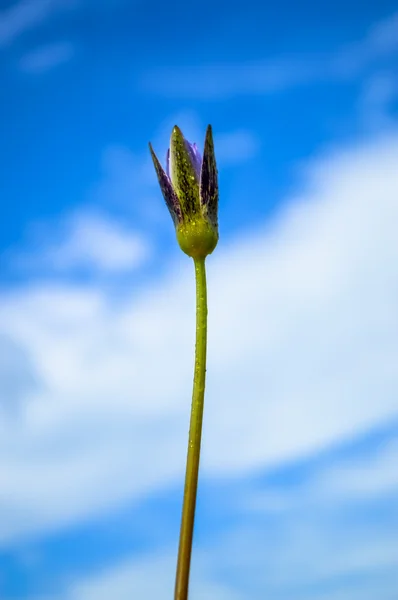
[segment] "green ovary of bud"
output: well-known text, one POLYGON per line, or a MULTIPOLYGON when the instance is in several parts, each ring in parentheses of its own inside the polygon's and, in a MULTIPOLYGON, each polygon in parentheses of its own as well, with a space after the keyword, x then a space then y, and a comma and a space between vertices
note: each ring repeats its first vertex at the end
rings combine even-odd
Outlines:
POLYGON ((218 241, 218 231, 212 226, 210 222, 199 215, 176 226, 176 234, 177 240, 183 252, 194 259, 204 259, 207 255, 212 253, 216 246, 218 241))

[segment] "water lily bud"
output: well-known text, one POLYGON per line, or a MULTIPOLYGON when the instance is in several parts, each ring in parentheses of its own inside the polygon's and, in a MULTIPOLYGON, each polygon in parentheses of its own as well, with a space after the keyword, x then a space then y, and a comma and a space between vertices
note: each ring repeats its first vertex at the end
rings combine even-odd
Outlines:
POLYGON ((166 170, 164 170, 150 144, 150 149, 161 190, 175 225, 177 239, 181 248, 185 253, 194 258, 204 258, 214 250, 218 241, 218 185, 217 172, 211 126, 207 128, 203 154, 202 158, 196 145, 188 142, 184 137, 181 131, 176 125, 173 129, 170 141, 170 148, 167 154, 166 170))

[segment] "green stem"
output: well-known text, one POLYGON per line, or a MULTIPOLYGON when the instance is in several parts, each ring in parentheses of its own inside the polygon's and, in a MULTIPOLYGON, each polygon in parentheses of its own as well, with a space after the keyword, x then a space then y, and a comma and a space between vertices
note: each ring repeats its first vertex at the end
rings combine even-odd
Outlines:
POLYGON ((194 259, 196 282, 196 338, 194 378, 189 437, 186 468, 185 485, 181 524, 174 599, 175 600, 187 600, 194 524, 198 479, 204 400, 206 365, 207 328, 207 291, 206 282, 205 259, 194 259))

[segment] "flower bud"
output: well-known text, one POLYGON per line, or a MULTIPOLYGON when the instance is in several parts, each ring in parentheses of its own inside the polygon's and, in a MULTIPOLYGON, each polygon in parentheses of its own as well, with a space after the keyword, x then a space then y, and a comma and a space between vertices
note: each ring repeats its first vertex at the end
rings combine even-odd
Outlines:
POLYGON ((165 172, 150 144, 150 149, 161 190, 175 225, 177 239, 182 250, 188 255, 195 259, 204 258, 214 250, 218 241, 218 187, 217 172, 211 126, 209 125, 207 129, 202 159, 196 145, 188 142, 184 137, 180 129, 176 125, 172 131, 165 172))

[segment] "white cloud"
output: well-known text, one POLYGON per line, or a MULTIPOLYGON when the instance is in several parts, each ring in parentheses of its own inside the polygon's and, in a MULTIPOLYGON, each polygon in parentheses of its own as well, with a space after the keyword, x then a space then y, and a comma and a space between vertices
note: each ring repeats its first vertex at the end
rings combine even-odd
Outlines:
POLYGON ((245 597, 260 599, 268 596, 280 600, 292 597, 317 600, 327 588, 334 591, 330 598, 337 598, 351 588, 353 592, 373 590, 373 596, 389 599, 397 588, 398 581, 395 575, 396 555, 396 543, 392 530, 373 531, 369 529, 348 526, 344 520, 320 519, 318 514, 301 516, 301 520, 289 518, 267 527, 261 520, 251 525, 238 525, 203 550, 210 554, 209 561, 219 561, 223 573, 241 582, 246 592, 245 597), (380 578, 384 585, 380 588, 380 578))
POLYGON ((22 57, 19 63, 21 70, 33 74, 45 73, 59 65, 69 61, 72 57, 74 53, 74 46, 68 42, 59 42, 37 48, 22 57))
POLYGON ((287 515, 307 513, 318 514, 322 511, 341 510, 354 505, 365 504, 390 497, 398 497, 398 476, 396 466, 398 459, 398 439, 388 441, 379 449, 372 448, 372 452, 366 451, 358 455, 347 453, 343 457, 333 456, 332 459, 316 465, 294 485, 277 486, 265 485, 262 491, 251 492, 242 491, 241 497, 236 501, 242 506, 242 511, 248 514, 276 514, 287 515))
POLYGON ((0 334, 0 413, 4 408, 7 412, 11 409, 14 413, 20 409, 20 403, 24 400, 26 393, 37 387, 37 378, 33 367, 32 362, 26 352, 24 345, 18 344, 8 337, 0 334))
POLYGON ((355 501, 359 499, 372 499, 392 493, 398 494, 398 440, 389 443, 387 447, 383 448, 374 456, 366 456, 358 460, 352 460, 341 466, 329 469, 317 480, 316 485, 317 491, 313 490, 314 494, 334 502, 339 499, 355 501))
POLYGON ((20 0, 20 1, 1 11, 0 12, 0 46, 9 44, 15 40, 18 36, 31 29, 39 25, 55 13, 63 9, 75 5, 75 0, 20 0))
MULTIPOLYGON (((327 505, 323 495, 313 496, 313 480, 303 489, 307 502, 303 505, 302 494, 289 493, 290 505, 284 509, 281 515, 272 515, 271 520, 266 518, 268 509, 255 513, 250 505, 243 506, 228 525, 196 542, 193 557, 190 597, 234 600, 246 598, 260 599, 267 597, 284 600, 293 596, 304 600, 348 598, 348 590, 353 598, 373 598, 388 599, 397 588, 398 580, 395 575, 396 557, 396 541, 393 528, 363 520, 348 519, 333 495, 327 505), (297 505, 301 502, 301 512, 297 513, 297 505), (324 589, 334 590, 327 594, 324 589)), ((162 556, 156 553, 132 558, 72 584, 67 595, 67 600, 100 600, 112 597, 122 600, 132 597, 167 599, 173 590, 176 557, 171 548, 164 548, 162 556)), ((236 481, 233 496, 241 489, 245 489, 245 482, 236 481)), ((316 479, 321 472, 321 479, 325 472, 321 467, 316 474, 316 479)), ((343 491, 338 480, 339 492, 343 491)))
MULTIPOLYGON (((75 583, 67 596, 67 600, 107 600, 112 597, 121 600, 129 600, 133 598, 144 598, 161 600, 171 598, 174 585, 175 559, 174 554, 162 556, 150 556, 140 559, 132 559, 85 580, 75 583)), ((218 600, 244 600, 239 596, 228 587, 208 580, 204 573, 195 573, 190 585, 190 600, 200 600, 214 598, 218 600)))
POLYGON ((30 245, 29 250, 14 254, 12 258, 14 264, 24 269, 29 268, 45 268, 51 271, 69 271, 87 269, 101 273, 122 272, 137 268, 147 259, 150 251, 148 243, 141 234, 133 230, 125 224, 98 212, 87 212, 78 212, 67 218, 56 239, 51 239, 48 232, 40 235, 40 242, 30 245))
MULTIPOLYGON (((398 215, 398 136, 394 134, 359 146, 327 154, 307 168, 308 183, 299 196, 287 203, 276 219, 224 247, 222 237, 217 251, 209 260, 209 364, 202 467, 204 474, 237 474, 302 457, 366 431, 398 414, 398 324, 395 298, 398 258, 396 226, 398 215)), ((168 276, 116 299, 108 296, 106 289, 34 284, 1 295, 0 328, 29 354, 43 390, 32 390, 23 418, 17 423, 0 422, 0 485, 5 526, 1 532, 2 540, 66 524, 154 490, 182 477, 189 412, 194 324, 192 265, 183 255, 168 276)))
MULTIPOLYGON (((265 530, 261 529, 258 536, 253 530, 236 528, 217 544, 204 549, 196 548, 190 585, 190 599, 242 600, 247 597, 260 600, 267 594, 276 600, 285 600, 292 595, 304 600, 339 600, 353 598, 372 600, 377 592, 380 599, 389 599, 396 588, 393 579, 384 577, 382 586, 379 580, 369 582, 369 574, 395 566, 395 549, 391 535, 388 544, 349 547, 348 553, 344 547, 335 548, 333 539, 330 547, 322 541, 322 535, 332 532, 314 532, 305 527, 300 530, 296 528, 290 536, 287 531, 272 549, 265 530), (335 578, 359 574, 363 578, 353 585, 343 579, 336 583, 335 578), (326 587, 334 588, 333 592, 324 593, 315 586, 326 582, 326 587), (223 577, 214 577, 218 570, 223 573, 223 577), (231 584, 224 583, 229 576, 231 584)), ((130 560, 74 583, 66 596, 67 600, 105 600, 112 597, 124 600, 132 597, 166 599, 172 595, 174 583, 175 559, 173 555, 157 556, 150 555, 145 558, 130 560)))
MULTIPOLYGON (((325 463, 315 463, 309 474, 302 471, 299 483, 280 485, 279 499, 272 491, 273 484, 263 482, 264 492, 259 492, 244 480, 235 480, 228 494, 224 492, 223 502, 228 501, 227 514, 231 511, 231 501, 235 512, 228 526, 203 536, 195 543, 190 590, 192 598, 259 599, 267 596, 280 600, 294 596, 303 600, 365 598, 388 599, 397 587, 398 579, 394 576, 397 554, 394 528, 383 526, 374 515, 371 523, 367 515, 355 521, 350 514, 353 500, 356 508, 362 506, 357 502, 373 500, 378 496, 385 500, 385 492, 395 491, 390 502, 395 503, 398 491, 398 480, 396 470, 398 447, 396 441, 392 441, 374 454, 362 453, 354 460, 351 452, 340 457, 335 455, 325 463), (249 498, 250 502, 240 502, 242 498, 249 498)), ((133 557, 73 583, 67 594, 67 600, 100 600, 112 597, 120 599, 135 597, 167 599, 173 590, 176 555, 175 550, 165 547, 162 555, 154 553, 133 557)))

